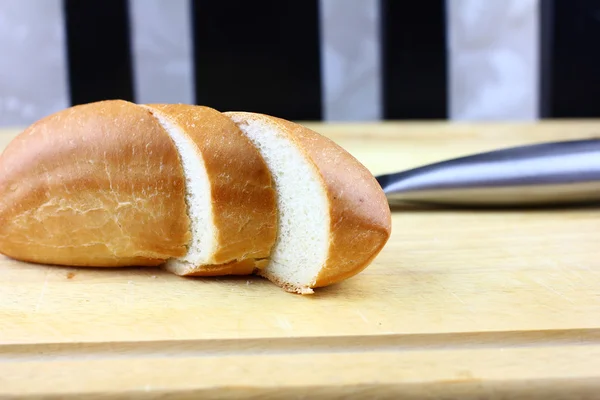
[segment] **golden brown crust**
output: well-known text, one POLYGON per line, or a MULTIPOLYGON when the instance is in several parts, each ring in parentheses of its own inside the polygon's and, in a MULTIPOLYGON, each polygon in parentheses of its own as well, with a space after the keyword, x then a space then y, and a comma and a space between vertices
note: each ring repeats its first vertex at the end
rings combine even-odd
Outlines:
POLYGON ((44 118, 30 126, 10 143, 0 158, 0 252, 12 258, 33 262, 79 266, 113 267, 129 265, 156 265, 171 257, 178 257, 185 254, 190 235, 185 199, 185 180, 178 153, 169 136, 147 110, 132 103, 114 100, 71 107, 44 118))
POLYGON ((280 123, 284 125, 302 147, 316 166, 324 180, 329 200, 331 225, 329 254, 325 265, 321 270, 311 288, 327 286, 349 278, 363 271, 380 252, 391 235, 391 212, 385 195, 375 178, 363 164, 333 141, 301 125, 279 119, 280 123))
POLYGON ((264 267, 266 264, 265 260, 248 259, 241 261, 234 261, 229 263, 216 265, 209 265, 202 267, 204 268, 182 275, 187 277, 198 276, 214 276, 237 275, 249 275, 264 267))
POLYGON ((330 240, 327 261, 312 284, 307 287, 298 287, 279 281, 269 273, 268 269, 258 273, 290 292, 307 294, 313 292, 309 289, 327 286, 349 278, 364 270, 381 251, 391 234, 391 215, 389 206, 384 193, 374 177, 357 159, 331 140, 299 124, 268 115, 240 112, 229 112, 224 115, 236 115, 261 120, 268 124, 276 126, 305 153, 308 161, 313 163, 321 175, 322 181, 327 193, 330 209, 330 240))
MULTIPOLYGON (((217 249, 211 261, 215 264, 228 264, 221 268, 224 274, 237 274, 252 273, 248 262, 237 264, 231 262, 265 258, 269 257, 271 249, 275 242, 277 230, 277 209, 275 193, 269 169, 258 151, 232 120, 210 107, 179 104, 150 104, 150 108, 156 110, 176 124, 193 140, 201 153, 210 182, 214 216, 213 221, 217 231, 217 249)), ((218 265, 198 266, 193 275, 203 275, 202 271, 206 270, 206 275, 215 275, 219 269, 218 265)), ((265 264, 258 263, 257 268, 265 264)))

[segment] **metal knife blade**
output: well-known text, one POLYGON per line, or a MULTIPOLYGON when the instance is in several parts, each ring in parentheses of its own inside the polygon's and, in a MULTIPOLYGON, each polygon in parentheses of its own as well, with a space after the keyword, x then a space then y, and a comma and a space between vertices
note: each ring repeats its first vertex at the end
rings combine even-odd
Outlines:
POLYGON ((600 139, 593 139, 550 142, 514 147, 481 153, 443 161, 400 172, 376 176, 391 205, 406 203, 417 203, 433 205, 468 206, 514 206, 561 205, 600 202, 600 139))

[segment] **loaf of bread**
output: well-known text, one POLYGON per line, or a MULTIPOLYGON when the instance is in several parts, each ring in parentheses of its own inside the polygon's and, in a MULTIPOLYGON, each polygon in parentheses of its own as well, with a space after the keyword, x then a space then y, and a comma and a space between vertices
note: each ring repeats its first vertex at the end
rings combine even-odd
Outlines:
POLYGON ((372 174, 358 161, 334 142, 301 125, 266 115, 244 112, 220 112, 209 107, 179 104, 154 104, 140 105, 120 100, 108 100, 68 108, 37 121, 12 140, 0 156, 0 253, 17 260, 41 264, 87 267, 159 266, 179 276, 260 275, 291 292, 307 294, 318 288, 345 280, 366 268, 383 248, 391 233, 391 218, 387 200, 372 174))

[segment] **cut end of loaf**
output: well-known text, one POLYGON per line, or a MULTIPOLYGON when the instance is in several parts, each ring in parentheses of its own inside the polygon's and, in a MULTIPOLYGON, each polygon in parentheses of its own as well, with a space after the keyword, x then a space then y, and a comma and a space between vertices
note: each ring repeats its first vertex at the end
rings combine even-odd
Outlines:
POLYGON ((269 171, 258 151, 240 130, 235 123, 221 113, 209 107, 188 105, 153 104, 144 106, 161 124, 174 141, 179 152, 186 179, 186 200, 191 226, 192 236, 186 256, 171 259, 163 266, 166 270, 181 276, 205 276, 243 274, 250 274, 264 264, 263 258, 268 257, 276 236, 276 221, 277 217, 275 195, 269 171))
POLYGON ((368 266, 385 244, 390 235, 391 219, 389 207, 383 191, 368 169, 337 144, 302 125, 267 115, 243 112, 226 113, 258 147, 272 172, 277 190, 280 215, 279 234, 272 263, 260 274, 286 290, 297 293, 312 293, 313 289, 334 284, 358 274, 368 266))
POLYGON ((187 210, 191 225, 191 240, 187 247, 187 252, 184 256, 168 260, 165 264, 165 269, 177 275, 188 275, 203 265, 210 264, 212 255, 216 247, 216 233, 212 219, 211 191, 208 174, 201 154, 193 140, 170 117, 150 106, 144 106, 161 125, 171 138, 178 150, 184 173, 186 184, 186 198, 187 210))
POLYGON ((247 113, 224 113, 231 118, 258 149, 270 169, 277 195, 277 205, 279 214, 277 239, 271 254, 271 263, 259 274, 290 292, 305 294, 312 293, 311 284, 325 264, 329 250, 330 232, 330 223, 329 206, 325 185, 316 167, 291 135, 289 131, 275 121, 259 114, 247 113))

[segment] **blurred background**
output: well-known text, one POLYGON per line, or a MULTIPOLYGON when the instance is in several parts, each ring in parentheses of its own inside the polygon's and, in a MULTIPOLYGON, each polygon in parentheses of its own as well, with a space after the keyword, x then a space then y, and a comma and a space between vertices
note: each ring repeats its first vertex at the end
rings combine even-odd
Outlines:
POLYGON ((223 111, 240 110, 263 112, 289 119, 319 121, 441 120, 533 121, 546 118, 590 118, 600 116, 600 1, 596 0, 319 0, 288 1, 266 0, 0 0, 0 127, 20 127, 70 105, 116 97, 141 103, 174 102, 205 104, 223 111))

